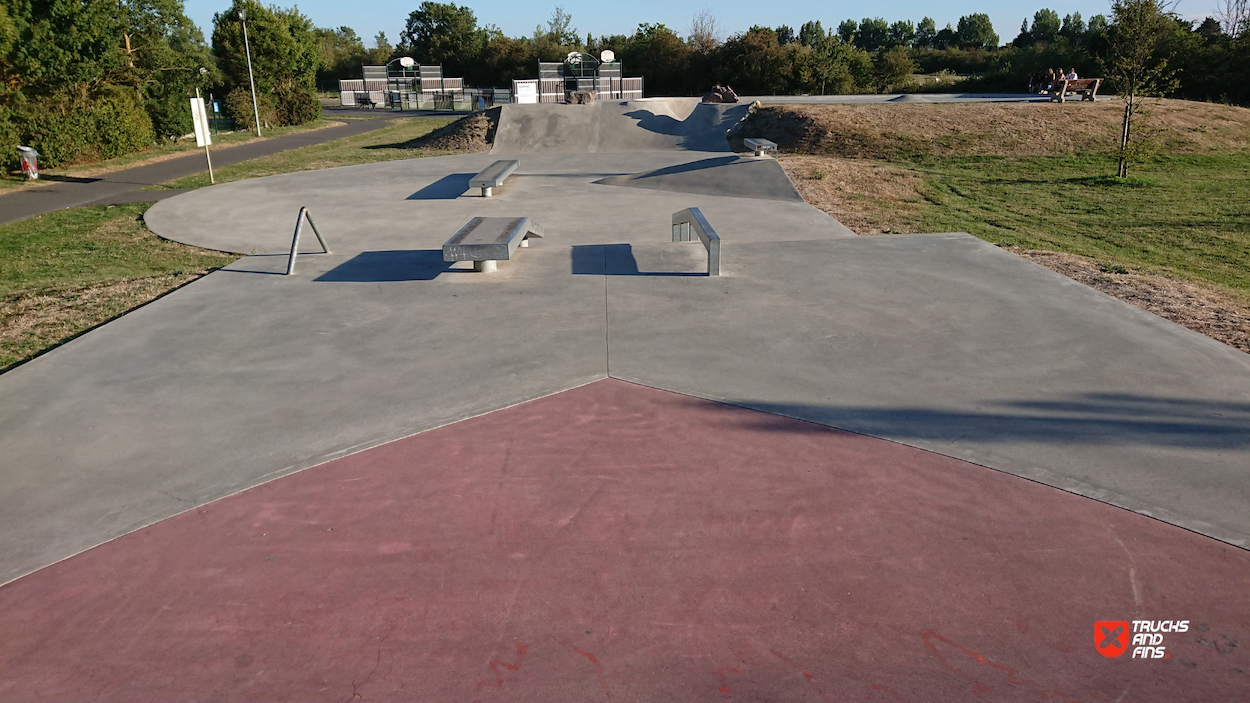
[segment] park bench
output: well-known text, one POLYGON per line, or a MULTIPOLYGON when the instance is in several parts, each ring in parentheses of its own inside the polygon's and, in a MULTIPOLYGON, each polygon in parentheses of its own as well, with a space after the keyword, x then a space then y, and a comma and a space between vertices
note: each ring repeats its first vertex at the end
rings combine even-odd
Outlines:
POLYGON ((762 156, 766 153, 772 153, 774 156, 777 152, 777 145, 773 142, 769 140, 761 138, 748 138, 744 140, 744 145, 751 149, 754 156, 758 157, 762 156))
POLYGON ((533 237, 543 237, 544 231, 543 227, 527 217, 475 217, 453 235, 443 246, 443 258, 445 262, 474 261, 474 271, 483 272, 496 271, 498 260, 509 260, 512 253, 519 247, 529 247, 528 238, 533 237))
POLYGON ((1089 79, 1068 79, 1056 80, 1050 87, 1050 101, 1064 103, 1068 94, 1081 94, 1082 100, 1094 101, 1099 87, 1103 79, 1099 78, 1089 79))
POLYGON ((688 208, 672 215, 672 242, 691 241, 696 233, 708 252, 708 261, 707 276, 720 276, 720 241, 719 237, 698 208, 688 208))
POLYGON ((470 188, 481 188, 481 197, 491 197, 493 188, 500 187, 508 177, 517 169, 519 162, 515 160, 500 160, 493 163, 470 180, 470 188))

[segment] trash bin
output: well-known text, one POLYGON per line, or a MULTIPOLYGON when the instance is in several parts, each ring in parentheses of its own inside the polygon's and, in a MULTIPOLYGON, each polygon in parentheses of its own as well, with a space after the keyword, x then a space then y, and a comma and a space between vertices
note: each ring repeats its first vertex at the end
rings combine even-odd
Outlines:
POLYGON ((34 180, 38 179, 38 153, 34 148, 23 146, 17 146, 19 154, 22 172, 26 175, 29 180, 34 180))

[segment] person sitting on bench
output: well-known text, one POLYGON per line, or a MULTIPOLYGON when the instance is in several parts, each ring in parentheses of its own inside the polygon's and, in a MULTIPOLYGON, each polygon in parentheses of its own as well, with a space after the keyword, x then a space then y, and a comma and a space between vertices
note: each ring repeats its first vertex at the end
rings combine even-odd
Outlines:
POLYGON ((1065 79, 1070 80, 1078 80, 1078 75, 1074 67, 1070 69, 1068 74, 1064 76, 1065 79))
POLYGON ((1049 93, 1057 77, 1055 70, 1051 68, 1046 70, 1045 74, 1039 82, 1037 92, 1043 94, 1049 93))

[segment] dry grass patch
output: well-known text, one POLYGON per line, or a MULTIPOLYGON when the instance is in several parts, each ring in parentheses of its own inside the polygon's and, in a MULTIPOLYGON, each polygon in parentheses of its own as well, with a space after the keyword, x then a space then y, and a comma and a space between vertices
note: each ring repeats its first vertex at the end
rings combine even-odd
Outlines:
MULTIPOLYGON (((852 158, 885 159, 946 156, 989 156, 1024 157, 1108 152, 1117 142, 1123 105, 1117 99, 1090 103, 991 103, 812 105, 770 106, 757 109, 741 134, 774 140, 782 151, 852 158)), ((1159 99, 1150 124, 1167 129, 1164 136, 1165 151, 1175 154, 1197 154, 1250 150, 1250 109, 1217 104, 1159 99)))
POLYGON ((145 227, 140 217, 147 205, 73 208, 0 226, 0 371, 36 355, 238 258, 234 255, 210 251, 159 239, 145 227))
POLYGON ((1133 273, 1116 266, 1109 266, 1089 258, 1056 252, 1008 247, 1009 251, 1112 296, 1243 351, 1250 352, 1250 300, 1232 296, 1207 286, 1157 275, 1133 273))
POLYGON ((139 279, 128 279, 95 285, 58 290, 44 290, 17 294, 0 301, 0 371, 20 361, 57 346, 93 328, 157 298, 204 275, 207 271, 162 275, 139 279))
POLYGON ((783 155, 777 159, 797 189, 807 202, 830 215, 859 235, 915 232, 919 215, 924 206, 923 180, 917 172, 880 162, 843 159, 825 156, 783 155))
POLYGON ((1162 159, 1137 167, 1131 180, 1112 179, 1113 163, 1106 154, 1117 139, 1121 106, 1118 101, 1061 104, 909 104, 780 106, 759 109, 743 134, 768 137, 783 147, 779 161, 805 200, 861 234, 966 231, 1082 283, 1246 352, 1250 352, 1250 291, 1247 287, 1247 163, 1250 146, 1250 110, 1222 105, 1168 100, 1159 102, 1151 122, 1165 129, 1162 159))

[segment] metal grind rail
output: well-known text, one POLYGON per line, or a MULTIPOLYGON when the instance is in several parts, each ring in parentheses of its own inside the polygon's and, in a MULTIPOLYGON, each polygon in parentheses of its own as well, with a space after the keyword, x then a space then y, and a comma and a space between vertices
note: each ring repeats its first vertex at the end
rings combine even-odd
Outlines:
POLYGON ((311 216, 310 210, 306 207, 301 207, 297 216, 297 220, 287 266, 286 275, 293 274, 295 266, 303 223, 306 219, 311 227, 324 253, 331 253, 311 216))

